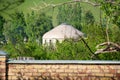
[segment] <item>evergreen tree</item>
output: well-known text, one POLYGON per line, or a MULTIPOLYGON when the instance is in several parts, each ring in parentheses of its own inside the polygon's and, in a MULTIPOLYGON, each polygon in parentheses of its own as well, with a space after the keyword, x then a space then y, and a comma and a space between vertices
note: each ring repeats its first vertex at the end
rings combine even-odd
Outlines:
POLYGON ((7 39, 15 45, 15 44, 23 42, 24 38, 26 35, 25 30, 24 30, 26 26, 24 14, 21 12, 15 12, 17 13, 13 14, 14 15, 12 20, 7 22, 4 26, 4 31, 6 39, 7 39))
POLYGON ((5 20, 1 15, 0 18, 0 43, 5 41, 5 38, 3 34, 3 26, 5 22, 5 20))
POLYGON ((85 24, 88 25, 88 24, 93 25, 95 21, 94 17, 92 13, 93 12, 87 11, 85 14, 85 24))
POLYGON ((27 16, 27 20, 26 21, 27 23, 26 32, 28 36, 30 41, 35 41, 37 39, 41 42, 42 42, 42 38, 43 34, 53 28, 52 22, 52 18, 51 17, 46 15, 45 13, 36 14, 35 15, 33 11, 31 14, 27 16))
POLYGON ((59 9, 57 17, 58 23, 58 24, 65 23, 69 24, 75 27, 80 30, 81 30, 81 12, 82 12, 81 8, 80 3, 76 3, 74 4, 67 4, 63 5, 58 8, 59 9))

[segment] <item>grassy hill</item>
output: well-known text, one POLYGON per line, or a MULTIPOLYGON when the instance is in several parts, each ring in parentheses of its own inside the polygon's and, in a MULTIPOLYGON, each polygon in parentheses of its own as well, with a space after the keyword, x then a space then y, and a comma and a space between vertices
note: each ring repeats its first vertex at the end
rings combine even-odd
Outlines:
MULTIPOLYGON (((40 8, 43 7, 45 7, 47 3, 48 4, 56 4, 63 3, 68 1, 72 1, 70 0, 25 0, 25 2, 21 4, 21 5, 16 8, 15 8, 12 10, 8 10, 7 13, 12 13, 16 11, 22 11, 25 13, 23 14, 31 13, 29 12, 34 11, 38 13, 42 11, 40 8)), ((82 10, 82 14, 83 14, 87 11, 90 10, 93 14, 95 18, 95 19, 98 23, 100 19, 99 15, 100 17, 100 11, 99 7, 95 7, 89 4, 85 3, 81 3, 82 10)), ((46 8, 46 12, 48 15, 52 15, 53 17, 53 25, 56 26, 57 24, 56 20, 56 16, 58 11, 57 6, 55 9, 54 7, 54 12, 52 8, 46 8)), ((3 15, 7 17, 8 17, 8 15, 2 14, 3 15)), ((90 0, 93 1, 95 0, 90 0)))

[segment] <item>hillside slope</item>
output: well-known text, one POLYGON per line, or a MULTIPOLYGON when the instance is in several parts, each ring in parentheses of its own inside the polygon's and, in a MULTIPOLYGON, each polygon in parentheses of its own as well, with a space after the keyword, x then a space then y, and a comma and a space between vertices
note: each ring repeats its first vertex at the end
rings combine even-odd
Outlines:
MULTIPOLYGON (((46 5, 53 4, 57 4, 64 3, 72 0, 24 0, 26 1, 19 6, 11 10, 6 11, 6 12, 11 14, 12 13, 16 11, 21 11, 25 14, 29 13, 33 11, 37 13, 39 13, 43 10, 39 9, 46 6, 46 5)), ((99 22, 100 18, 100 11, 99 7, 95 7, 89 4, 85 3, 81 3, 82 11, 82 15, 84 15, 87 10, 88 12, 88 10, 92 12, 94 16, 96 21, 99 22)), ((46 12, 47 14, 52 16, 53 18, 53 25, 56 26, 57 26, 57 24, 56 20, 57 22, 56 18, 58 11, 58 7, 55 7, 53 11, 53 8, 48 8, 50 9, 46 8, 46 12)), ((4 14, 1 15, 3 15, 8 18, 8 15, 4 14)), ((95 0, 90 0, 93 1, 95 0)))

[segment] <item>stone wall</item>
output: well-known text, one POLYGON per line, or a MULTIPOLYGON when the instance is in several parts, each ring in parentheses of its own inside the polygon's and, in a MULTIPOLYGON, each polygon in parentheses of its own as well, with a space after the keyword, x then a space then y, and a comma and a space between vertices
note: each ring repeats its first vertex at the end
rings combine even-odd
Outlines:
POLYGON ((0 59, 0 80, 120 80, 120 61, 86 61, 72 60, 68 61, 60 60, 7 60, 6 62, 6 58, 5 56, 1 56, 0 59))
POLYGON ((6 56, 0 56, 0 80, 5 80, 6 78, 6 56))
POLYGON ((8 79, 11 80, 17 79, 21 80, 25 79, 26 80, 57 80, 120 80, 120 65, 116 63, 111 63, 111 65, 108 61, 108 63, 97 61, 71 61, 73 62, 67 61, 36 61, 29 61, 25 60, 27 61, 13 61, 8 63, 8 79), (99 63, 96 63, 97 62, 99 63))

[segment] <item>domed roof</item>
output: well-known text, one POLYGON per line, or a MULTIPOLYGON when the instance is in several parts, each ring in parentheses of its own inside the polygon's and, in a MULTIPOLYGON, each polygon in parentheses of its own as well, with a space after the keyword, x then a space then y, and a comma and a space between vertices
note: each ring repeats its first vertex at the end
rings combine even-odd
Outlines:
POLYGON ((78 37, 85 35, 83 33, 70 25, 64 24, 62 24, 58 26, 49 31, 43 35, 43 39, 57 39, 62 38, 64 39, 71 38, 75 39, 80 38, 78 37))

